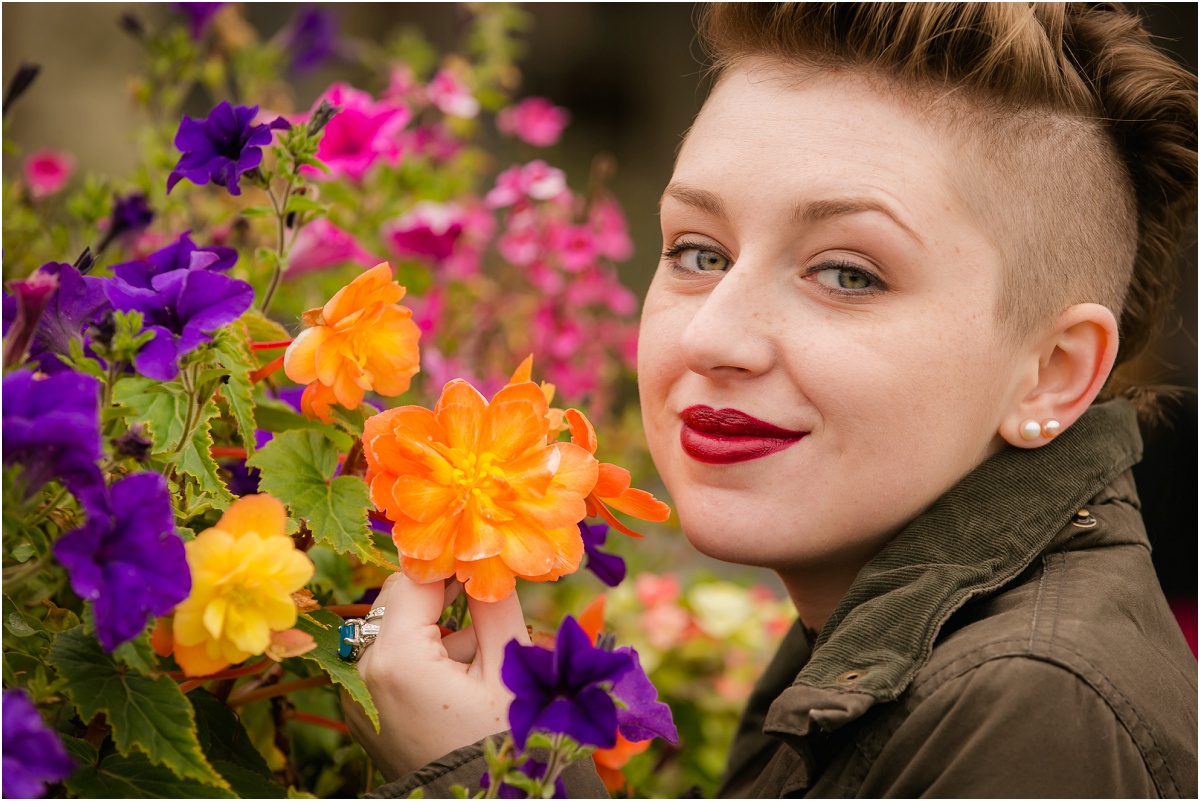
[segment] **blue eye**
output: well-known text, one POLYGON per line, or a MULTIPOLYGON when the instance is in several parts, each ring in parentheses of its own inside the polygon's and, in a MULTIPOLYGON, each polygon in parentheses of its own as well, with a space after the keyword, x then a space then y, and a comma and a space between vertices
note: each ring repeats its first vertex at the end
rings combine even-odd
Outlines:
POLYGON ((837 265, 818 268, 810 272, 820 284, 832 290, 846 292, 858 292, 878 288, 879 282, 872 275, 857 267, 837 265))
POLYGON ((685 242, 681 242, 670 248, 663 254, 663 258, 670 260, 680 269, 686 272, 725 272, 731 265, 730 259, 715 250, 695 244, 685 242))

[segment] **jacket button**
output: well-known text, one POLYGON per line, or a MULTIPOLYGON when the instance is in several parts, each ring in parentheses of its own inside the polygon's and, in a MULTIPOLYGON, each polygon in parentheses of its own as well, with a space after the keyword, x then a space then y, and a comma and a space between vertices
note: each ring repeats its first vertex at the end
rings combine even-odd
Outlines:
POLYGON ((835 679, 835 683, 845 686, 854 684, 866 676, 869 671, 865 669, 847 671, 839 675, 835 679))
POLYGON ((1090 528, 1096 526, 1097 522, 1087 509, 1079 509, 1075 514, 1071 522, 1075 527, 1082 528, 1090 528))

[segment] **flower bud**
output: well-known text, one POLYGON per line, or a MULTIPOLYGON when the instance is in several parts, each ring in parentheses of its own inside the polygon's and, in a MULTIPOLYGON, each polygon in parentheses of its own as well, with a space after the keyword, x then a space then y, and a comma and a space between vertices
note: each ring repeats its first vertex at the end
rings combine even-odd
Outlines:
POLYGON ((307 126, 307 132, 308 136, 312 136, 318 133, 325 127, 335 114, 341 110, 342 106, 333 106, 327 100, 322 100, 318 107, 310 116, 307 126))
POLYGON ((144 427, 139 423, 135 423, 127 432, 112 440, 112 444, 118 456, 129 457, 140 463, 145 463, 150 457, 153 446, 153 441, 144 435, 144 427))
POLYGON ((24 93, 34 81, 40 70, 40 65, 22 63, 18 68, 16 73, 11 80, 5 92, 0 116, 6 116, 12 103, 24 93))

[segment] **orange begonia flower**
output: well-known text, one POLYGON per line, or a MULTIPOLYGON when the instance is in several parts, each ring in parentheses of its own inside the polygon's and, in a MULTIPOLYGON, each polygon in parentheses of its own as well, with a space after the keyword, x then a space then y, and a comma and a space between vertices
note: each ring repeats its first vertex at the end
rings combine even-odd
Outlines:
MULTIPOLYGON (((631 479, 630 473, 625 469, 609 463, 599 463, 597 484, 586 499, 588 516, 602 518, 616 529, 627 535, 638 538, 642 536, 627 527, 615 518, 609 507, 646 521, 659 522, 667 520, 670 515, 670 507, 658 500, 650 493, 630 487, 631 479)), ((598 445, 593 426, 582 413, 575 409, 568 409, 565 414, 571 435, 571 441, 594 455, 598 445)))
POLYGON ((597 749, 592 755, 597 773, 605 785, 610 794, 618 791, 624 787, 626 779, 621 770, 629 761, 632 757, 647 750, 652 743, 651 739, 632 743, 618 732, 616 746, 606 749, 597 749))
POLYGON ((548 443, 548 405, 541 389, 529 381, 502 388, 489 402, 467 382, 457 379, 446 384, 434 409, 404 405, 367 419, 363 437, 372 500, 393 523, 393 536, 404 572, 416 582, 429 582, 457 576, 472 598, 497 602, 515 589, 515 576, 535 581, 553 580, 577 570, 585 550, 577 524, 587 513, 584 499, 597 483, 597 460, 573 443, 548 443))
POLYGON ((289 379, 307 385, 301 403, 305 414, 330 422, 330 406, 335 402, 348 410, 357 408, 368 389, 386 397, 400 395, 408 389, 411 379, 419 370, 418 327, 411 318, 411 310, 398 304, 406 289, 393 279, 390 264, 383 262, 362 273, 339 291, 322 308, 306 311, 302 319, 310 326, 295 338, 284 354, 284 369, 289 379))

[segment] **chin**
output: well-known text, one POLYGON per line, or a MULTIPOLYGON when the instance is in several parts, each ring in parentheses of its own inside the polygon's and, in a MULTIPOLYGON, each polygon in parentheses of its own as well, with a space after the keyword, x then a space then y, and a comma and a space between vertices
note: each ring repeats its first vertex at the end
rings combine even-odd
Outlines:
POLYGON ((756 567, 771 568, 782 562, 788 561, 783 554, 773 554, 770 545, 786 542, 779 533, 735 515, 721 515, 701 514, 702 520, 689 519, 677 502, 677 510, 683 532, 694 548, 706 556, 725 562, 756 567))

